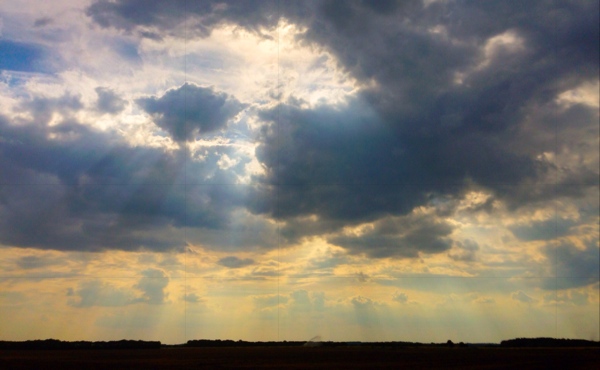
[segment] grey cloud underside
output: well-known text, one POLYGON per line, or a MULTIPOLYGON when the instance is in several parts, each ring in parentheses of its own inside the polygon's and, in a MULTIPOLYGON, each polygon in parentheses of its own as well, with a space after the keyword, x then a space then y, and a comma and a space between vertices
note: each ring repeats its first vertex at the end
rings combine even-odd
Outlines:
POLYGON ((257 149, 257 157, 269 170, 263 179, 265 194, 257 194, 257 199, 265 198, 259 205, 267 208, 255 210, 270 213, 279 218, 284 218, 316 214, 328 219, 338 219, 350 221, 368 221, 390 214, 405 214, 437 197, 447 195, 460 196, 473 182, 493 190, 516 185, 528 179, 532 180, 548 171, 547 164, 526 156, 509 152, 495 139, 475 134, 448 136, 439 132, 422 136, 404 135, 375 115, 366 115, 361 101, 352 101, 345 109, 339 110, 327 107, 320 107, 310 110, 287 106, 281 106, 263 114, 263 119, 277 121, 280 125, 265 130, 262 143, 257 149), (280 192, 276 203, 270 194, 280 192))
POLYGON ((228 121, 245 107, 240 102, 226 94, 216 92, 211 88, 205 88, 186 83, 178 89, 169 90, 160 98, 153 97, 137 99, 137 104, 153 117, 155 123, 169 133, 176 142, 193 140, 196 134, 203 134, 224 128, 228 121))
POLYGON ((242 158, 239 165, 226 171, 221 169, 217 163, 223 154, 234 156, 231 147, 213 147, 207 150, 206 158, 202 162, 190 160, 186 149, 170 152, 142 146, 132 147, 121 140, 118 134, 99 131, 79 123, 71 115, 83 107, 77 97, 67 95, 56 99, 37 98, 23 104, 22 109, 29 111, 35 120, 30 121, 10 122, 5 116, 0 118, 0 244, 47 249, 92 251, 107 249, 137 250, 141 248, 159 251, 181 249, 189 242, 213 248, 271 247, 270 230, 265 224, 255 220, 251 225, 245 222, 244 213, 235 211, 244 208, 247 190, 244 186, 235 185, 237 171, 248 161, 242 158), (47 125, 54 113, 59 111, 66 118, 57 125, 47 125), (184 228, 196 230, 184 238, 184 228))

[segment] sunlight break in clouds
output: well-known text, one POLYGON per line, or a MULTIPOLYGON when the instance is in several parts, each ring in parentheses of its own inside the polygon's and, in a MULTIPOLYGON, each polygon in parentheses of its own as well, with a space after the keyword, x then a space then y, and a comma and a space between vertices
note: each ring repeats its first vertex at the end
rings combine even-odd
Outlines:
POLYGON ((519 7, 502 1, 466 3, 455 1, 203 1, 105 0, 45 2, 30 0, 0 4, 0 316, 0 340, 51 338, 70 340, 146 339, 178 344, 190 339, 307 340, 317 333, 325 340, 495 342, 513 337, 538 336, 599 339, 599 254, 598 2, 585 0, 552 5, 536 0, 519 7))

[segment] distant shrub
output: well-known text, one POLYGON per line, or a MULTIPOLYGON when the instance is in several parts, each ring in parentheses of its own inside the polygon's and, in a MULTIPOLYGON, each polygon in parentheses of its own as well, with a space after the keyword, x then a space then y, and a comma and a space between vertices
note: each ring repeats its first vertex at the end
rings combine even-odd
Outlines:
POLYGON ((600 347, 600 342, 578 339, 570 339, 542 337, 540 338, 517 338, 503 341, 499 344, 503 347, 600 347))

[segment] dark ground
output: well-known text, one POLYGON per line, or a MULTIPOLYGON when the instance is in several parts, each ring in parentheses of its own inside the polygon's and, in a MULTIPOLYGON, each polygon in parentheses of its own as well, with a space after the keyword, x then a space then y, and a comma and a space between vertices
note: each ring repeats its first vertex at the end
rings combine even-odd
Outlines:
POLYGON ((408 369, 596 369, 600 368, 600 348, 424 348, 314 347, 253 347, 251 348, 173 348, 124 350, 0 350, 0 369, 216 369, 408 369))

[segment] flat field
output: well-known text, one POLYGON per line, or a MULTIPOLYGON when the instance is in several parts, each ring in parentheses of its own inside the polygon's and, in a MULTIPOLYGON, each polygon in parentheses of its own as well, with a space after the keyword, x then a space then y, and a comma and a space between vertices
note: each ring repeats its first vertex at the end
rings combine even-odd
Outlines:
POLYGON ((246 348, 234 347, 232 348, 164 348, 153 350, 0 350, 0 369, 185 369, 446 369, 450 368, 461 369, 600 369, 600 348, 434 348, 322 347, 256 347, 246 348))

